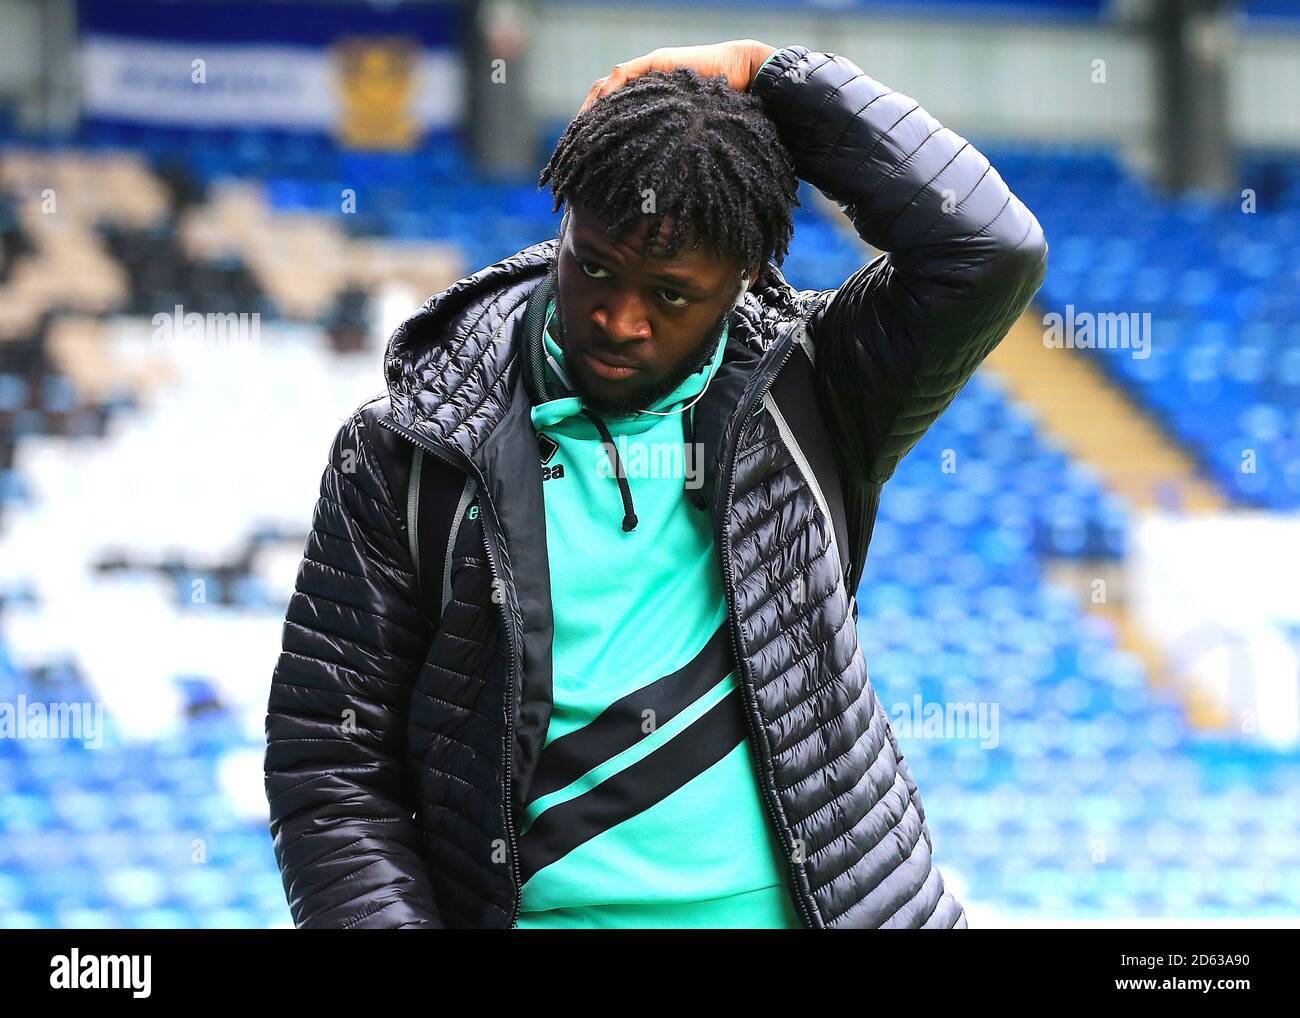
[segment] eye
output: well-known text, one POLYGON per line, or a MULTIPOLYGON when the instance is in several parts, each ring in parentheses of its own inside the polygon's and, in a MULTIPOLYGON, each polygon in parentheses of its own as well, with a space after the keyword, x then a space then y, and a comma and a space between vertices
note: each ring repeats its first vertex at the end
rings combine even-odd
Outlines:
POLYGON ((603 276, 596 275, 591 269, 593 269, 597 272, 605 273, 608 271, 591 262, 583 261, 578 262, 584 273, 593 278, 607 278, 603 276))
POLYGON ((687 306, 690 302, 689 298, 683 296, 672 290, 660 290, 660 295, 674 294, 682 303, 677 303, 665 296, 665 300, 670 306, 679 308, 687 306))

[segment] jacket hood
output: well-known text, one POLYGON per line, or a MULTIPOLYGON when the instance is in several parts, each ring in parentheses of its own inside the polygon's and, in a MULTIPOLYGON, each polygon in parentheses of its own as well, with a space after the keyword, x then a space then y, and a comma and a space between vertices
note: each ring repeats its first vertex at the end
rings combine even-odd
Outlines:
POLYGON ((499 391, 491 384, 510 372, 511 344, 495 342, 511 313, 519 309, 536 281, 544 277, 557 249, 557 239, 549 238, 461 279, 426 300, 422 307, 393 331, 385 353, 385 376, 395 420, 411 428, 435 418, 442 418, 443 427, 419 428, 437 441, 453 441, 457 428, 488 418, 493 410, 499 414, 509 402, 509 391, 499 391), (493 386, 490 392, 475 392, 469 389, 477 383, 493 386))

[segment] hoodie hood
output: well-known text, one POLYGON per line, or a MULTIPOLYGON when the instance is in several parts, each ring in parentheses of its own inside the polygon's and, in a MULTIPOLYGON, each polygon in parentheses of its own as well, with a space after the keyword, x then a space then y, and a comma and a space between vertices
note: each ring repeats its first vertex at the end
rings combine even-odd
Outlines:
MULTIPOLYGON (((544 400, 533 407, 530 417, 536 430, 541 431, 569 418, 581 416, 586 407, 569 380, 565 355, 550 328, 541 331, 541 365, 544 376, 537 388, 544 400)), ((653 426, 657 414, 687 413, 689 404, 709 385, 721 364, 730 327, 729 319, 724 325, 714 347, 713 355, 708 363, 685 379, 674 389, 643 411, 604 417, 609 428, 613 434, 638 434, 653 426)), ((549 301, 546 321, 552 322, 557 300, 553 296, 549 301)))
MULTIPOLYGON (((693 417, 694 406, 712 381, 723 361, 730 329, 730 314, 726 318, 709 362, 645 410, 606 417, 587 407, 569 380, 564 352, 549 328, 556 309, 556 276, 553 269, 543 282, 525 320, 524 342, 525 346, 524 368, 528 392, 533 401, 530 416, 534 430, 540 435, 548 429, 572 438, 599 441, 604 444, 623 504, 622 528, 626 532, 634 530, 638 523, 633 494, 615 436, 623 443, 662 424, 666 416, 680 416, 684 458, 695 452, 693 417)), ((684 492, 697 509, 704 506, 698 491, 686 486, 684 492)))

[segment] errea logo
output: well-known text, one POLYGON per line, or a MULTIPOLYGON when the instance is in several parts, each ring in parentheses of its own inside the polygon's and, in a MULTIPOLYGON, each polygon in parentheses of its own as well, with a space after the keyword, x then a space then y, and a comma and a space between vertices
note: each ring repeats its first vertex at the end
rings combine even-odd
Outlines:
POLYGON ((151 955, 81 955, 78 949, 72 948, 68 955, 54 955, 51 960, 50 986, 54 989, 130 989, 134 998, 148 998, 151 992, 151 955))
POLYGON ((542 464, 542 477, 543 481, 554 479, 564 478, 564 465, 560 464, 549 465, 551 460, 559 448, 558 443, 549 436, 540 432, 537 437, 539 452, 542 464))

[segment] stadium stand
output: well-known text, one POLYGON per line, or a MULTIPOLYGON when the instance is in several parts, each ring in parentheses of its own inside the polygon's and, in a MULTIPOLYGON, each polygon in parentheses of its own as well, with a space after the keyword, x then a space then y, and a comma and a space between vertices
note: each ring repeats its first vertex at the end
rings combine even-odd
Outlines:
POLYGON ((1300 241, 1300 164, 1277 157, 1255 156, 1242 169, 1242 196, 1227 201, 1190 198, 1171 201, 1128 172, 1110 154, 1064 154, 1003 157, 998 167, 1031 207, 1042 209, 1041 222, 1054 243, 1052 269, 1038 299, 1044 309, 1060 312, 1086 294, 1088 313, 1151 313, 1150 355, 1136 358, 1129 350, 1091 350, 1098 364, 1202 464, 1203 476, 1217 484, 1234 503, 1283 510, 1300 508, 1300 241))
MULTIPOLYGON (((101 127, 72 147, 0 148, 0 701, 103 702, 107 729, 98 748, 72 740, 0 739, 0 923, 12 926, 286 926, 289 918, 258 798, 265 687, 320 471, 336 421, 384 385, 374 342, 337 340, 346 329, 363 331, 383 286, 395 279, 422 296, 555 230, 548 200, 530 187, 477 181, 454 143, 439 138, 405 159, 339 153, 326 143, 252 130, 197 141, 179 132, 101 127), (258 343, 219 355, 150 342, 151 315, 174 307, 265 315, 258 343), (78 208, 85 174, 105 174, 119 199, 78 208), (49 180, 68 220, 38 210, 49 180)), ((1073 456, 1001 372, 982 371, 902 465, 886 490, 860 597, 862 642, 875 683, 924 788, 938 860, 978 926, 982 915, 1295 915, 1300 905, 1300 757, 1249 749, 1199 731, 1110 622, 1048 577, 1054 561, 1119 559, 1134 495, 1109 490, 1104 468, 1073 456), (969 705, 969 738, 927 738, 925 712, 933 704, 969 705)), ((1295 507, 1300 479, 1268 466, 1297 458, 1295 294, 1300 167, 1276 169, 1248 234, 1229 209, 1159 199, 1102 156, 1067 152, 994 152, 1001 173, 1040 215, 1054 249, 1043 308, 1088 296, 1100 308, 1160 307, 1150 359, 1093 351, 1108 373, 1229 500, 1295 507), (1261 472, 1240 480, 1240 448, 1259 448, 1261 472), (1248 270, 1233 255, 1245 243, 1254 253, 1248 270), (1223 420, 1233 431, 1215 435, 1200 422, 1223 420)), ((832 287, 861 264, 864 252, 808 193, 785 272, 799 287, 832 287)))

